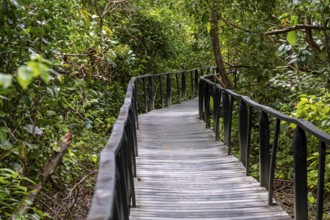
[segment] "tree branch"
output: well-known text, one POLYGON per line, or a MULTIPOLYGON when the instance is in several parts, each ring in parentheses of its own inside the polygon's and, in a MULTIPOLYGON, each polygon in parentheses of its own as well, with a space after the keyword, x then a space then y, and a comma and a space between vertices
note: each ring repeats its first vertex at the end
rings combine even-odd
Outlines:
POLYGON ((241 27, 227 20, 220 16, 219 15, 219 20, 220 20, 227 24, 228 25, 238 29, 244 31, 252 33, 260 33, 258 32, 249 30, 241 27))
POLYGON ((99 170, 93 170, 93 171, 89 173, 85 176, 75 185, 74 186, 70 191, 64 200, 65 200, 71 197, 73 192, 77 187, 85 182, 85 180, 98 171, 99 170))
POLYGON ((26 195, 24 196, 15 212, 13 214, 11 218, 11 219, 15 219, 15 217, 25 214, 33 203, 37 196, 51 176, 60 162, 62 158, 65 154, 71 142, 72 138, 72 134, 68 131, 59 145, 60 147, 60 151, 52 156, 49 161, 43 168, 42 170, 39 174, 42 178, 40 182, 37 184, 31 187, 30 192, 26 195))
POLYGON ((313 30, 330 30, 330 28, 318 25, 313 25, 301 24, 297 24, 297 25, 282 29, 275 30, 266 32, 265 35, 276 35, 291 32, 289 31, 304 29, 313 30))

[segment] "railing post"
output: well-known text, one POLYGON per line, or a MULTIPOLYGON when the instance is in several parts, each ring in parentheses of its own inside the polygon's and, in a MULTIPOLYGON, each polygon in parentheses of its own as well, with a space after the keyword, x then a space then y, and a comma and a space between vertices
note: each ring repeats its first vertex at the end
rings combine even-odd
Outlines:
POLYGON ((151 76, 149 76, 149 111, 155 110, 154 109, 154 97, 153 82, 153 77, 151 76))
POLYGON ((324 185, 325 167, 326 148, 326 144, 325 143, 321 141, 320 143, 319 150, 319 157, 318 164, 319 162, 318 174, 318 178, 317 197, 317 218, 318 220, 322 220, 323 218, 323 213, 324 195, 324 185))
POLYGON ((138 113, 138 109, 137 96, 137 81, 136 79, 135 84, 133 84, 133 96, 134 108, 134 112, 136 125, 136 129, 139 129, 138 113))
POLYGON ((214 107, 213 105, 214 117, 214 126, 215 136, 215 140, 220 140, 220 128, 219 123, 220 113, 220 109, 221 93, 220 89, 217 88, 215 84, 214 107))
POLYGON ((190 80, 191 86, 190 84, 191 88, 191 97, 190 98, 196 97, 195 96, 194 86, 193 71, 190 71, 190 80))
POLYGON ((127 197, 128 194, 127 189, 128 187, 127 178, 126 171, 127 173, 126 166, 124 151, 124 147, 123 149, 122 147, 121 152, 118 153, 117 157, 120 157, 117 159, 118 171, 118 175, 117 180, 118 178, 117 185, 119 188, 117 192, 119 192, 117 196, 121 196, 119 198, 121 208, 120 209, 120 215, 124 217, 123 219, 128 219, 128 215, 129 209, 127 197))
POLYGON ((223 102, 223 114, 224 120, 223 118, 224 124, 224 142, 226 146, 227 144, 228 150, 228 155, 232 154, 231 153, 231 133, 232 115, 232 111, 233 101, 229 99, 231 98, 229 96, 224 90, 222 94, 223 102))
POLYGON ((180 73, 175 73, 176 81, 177 90, 178 98, 179 102, 181 102, 181 96, 179 84, 179 80, 178 75, 180 73))
POLYGON ((306 135, 304 130, 298 126, 297 127, 295 133, 293 142, 294 156, 294 215, 295 219, 304 220, 308 220, 308 212, 307 191, 308 193, 307 184, 307 140, 306 135))
POLYGON ((186 72, 182 72, 181 78, 181 82, 182 88, 181 87, 182 91, 182 99, 185 100, 186 100, 186 72))
POLYGON ((269 205, 273 205, 273 186, 274 176, 276 164, 276 160, 278 143, 278 139, 280 131, 280 119, 276 119, 275 131, 274 136, 272 152, 270 168, 270 176, 268 186, 268 201, 269 205))
POLYGON ((131 111, 129 111, 129 116, 125 129, 125 133, 124 137, 123 148, 127 148, 125 149, 126 159, 126 164, 128 183, 128 187, 127 191, 129 192, 128 197, 128 206, 130 205, 130 201, 132 198, 132 206, 136 208, 136 201, 134 183, 134 178, 132 177, 136 177, 136 164, 135 155, 134 151, 135 145, 133 126, 133 120, 131 111))
POLYGON ((247 156, 247 144, 248 126, 248 118, 247 107, 246 103, 242 100, 240 101, 239 116, 239 140, 240 156, 240 160, 246 168, 247 166, 247 160, 246 162, 247 156))
POLYGON ((249 164, 250 158, 249 160, 250 156, 250 151, 251 135, 252 126, 253 112, 253 108, 251 105, 249 108, 248 123, 247 138, 246 155, 246 175, 249 175, 250 166, 249 164))
POLYGON ((208 84, 206 83, 204 83, 204 120, 206 124, 206 128, 210 128, 210 88, 208 84))
POLYGON ((204 113, 203 108, 204 104, 203 106, 204 100, 205 98, 203 93, 204 91, 204 82, 205 81, 201 80, 199 82, 199 87, 198 91, 199 95, 198 94, 199 98, 199 120, 203 120, 204 118, 204 113))
POLYGON ((144 101, 145 113, 149 112, 148 111, 147 96, 146 88, 146 84, 145 80, 146 82, 145 78, 142 79, 143 83, 143 86, 144 90, 143 88, 144 92, 144 101))
POLYGON ((197 95, 199 91, 199 85, 198 81, 199 83, 199 78, 198 69, 196 69, 195 72, 195 80, 194 78, 195 82, 195 94, 197 95))
POLYGON ((167 97, 166 95, 167 101, 167 106, 170 106, 171 104, 171 79, 170 74, 167 74, 166 77, 166 91, 167 97))
POLYGON ((161 107, 164 108, 164 101, 163 96, 162 81, 162 75, 159 75, 159 81, 160 91, 161 103, 161 107))
POLYGON ((260 116, 259 125, 259 151, 260 159, 259 164, 260 164, 259 168, 260 172, 260 185, 268 190, 269 175, 270 167, 270 152, 269 131, 269 124, 268 115, 263 111, 262 111, 260 116))

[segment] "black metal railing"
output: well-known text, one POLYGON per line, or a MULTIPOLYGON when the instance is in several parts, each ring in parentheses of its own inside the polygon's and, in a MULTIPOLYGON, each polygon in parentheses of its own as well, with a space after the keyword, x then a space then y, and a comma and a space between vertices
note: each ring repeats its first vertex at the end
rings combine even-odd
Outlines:
POLYGON ((136 124, 137 117, 136 110, 136 89, 134 84, 137 78, 132 78, 129 82, 124 103, 120 110, 119 115, 113 127, 109 141, 101 152, 100 157, 99 168, 96 187, 94 192, 92 204, 87 219, 128 219, 130 206, 136 206, 134 186, 134 181, 133 177, 136 177, 136 170, 135 157, 138 153, 137 149, 136 124))
POLYGON ((316 219, 321 220, 323 215, 324 197, 324 181, 325 171, 326 149, 330 144, 330 135, 322 131, 311 123, 297 118, 293 118, 269 107, 255 102, 248 97, 237 94, 229 89, 225 89, 214 82, 213 75, 209 75, 200 77, 199 90, 199 115, 200 119, 204 120, 207 128, 211 127, 212 120, 216 139, 220 139, 220 117, 222 117, 223 123, 223 132, 224 142, 228 147, 228 154, 230 154, 232 149, 232 132, 232 122, 234 105, 239 105, 238 118, 239 116, 239 123, 238 127, 239 133, 239 144, 240 160, 246 168, 247 176, 250 169, 250 164, 249 160, 250 156, 251 138, 252 119, 259 111, 260 117, 258 124, 259 132, 258 136, 259 142, 259 178, 260 184, 268 190, 269 201, 269 205, 273 205, 273 187, 275 166, 280 132, 280 122, 285 121, 296 125, 293 141, 293 153, 294 163, 293 167, 294 173, 294 218, 300 220, 308 220, 308 201, 307 196, 308 192, 307 179, 307 143, 306 132, 318 139, 320 143, 318 150, 319 156, 318 165, 317 204, 316 203, 317 213, 316 219), (272 143, 270 145, 270 123, 269 116, 275 119, 274 133, 272 143), (213 101, 210 103, 211 97, 213 101))
POLYGON ((90 220, 108 220, 129 219, 130 207, 135 207, 136 203, 134 185, 134 177, 136 177, 136 168, 135 157, 138 156, 137 137, 136 131, 138 128, 138 112, 147 112, 157 108, 162 108, 189 98, 197 97, 198 91, 198 81, 200 76, 204 74, 210 74, 215 68, 206 68, 204 69, 196 69, 171 73, 155 74, 151 74, 135 77, 131 79, 128 85, 124 103, 120 110, 119 115, 113 127, 109 141, 101 152, 100 157, 98 176, 91 207, 87 219, 90 220), (165 90, 163 85, 167 85, 165 90))

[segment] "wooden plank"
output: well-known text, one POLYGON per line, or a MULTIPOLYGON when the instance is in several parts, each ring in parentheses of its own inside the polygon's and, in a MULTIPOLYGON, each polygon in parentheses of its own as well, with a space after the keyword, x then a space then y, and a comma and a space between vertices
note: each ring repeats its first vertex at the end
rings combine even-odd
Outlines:
POLYGON ((137 159, 137 178, 135 182, 137 202, 137 208, 131 208, 130 220, 158 220, 181 219, 205 219, 209 220, 220 219, 290 219, 289 215, 277 206, 268 206, 267 192, 254 178, 245 176, 245 170, 242 164, 234 157, 227 154, 227 148, 223 143, 214 141, 214 133, 209 129, 205 129, 205 124, 197 119, 197 100, 192 100, 178 105, 174 105, 164 109, 156 110, 139 116, 139 123, 138 139, 139 155, 137 159))

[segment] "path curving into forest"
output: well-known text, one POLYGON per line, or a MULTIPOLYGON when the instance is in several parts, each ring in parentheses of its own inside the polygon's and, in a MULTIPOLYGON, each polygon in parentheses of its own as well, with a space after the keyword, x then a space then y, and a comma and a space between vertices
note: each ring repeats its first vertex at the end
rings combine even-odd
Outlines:
POLYGON ((245 175, 246 171, 240 161, 233 156, 227 154, 227 148, 223 143, 214 141, 214 134, 210 129, 206 129, 204 122, 198 120, 198 100, 194 99, 163 109, 155 110, 139 116, 138 146, 139 150, 139 155, 136 160, 137 164, 137 176, 135 184, 137 207, 131 209, 130 220, 182 219, 290 219, 289 215, 278 206, 268 206, 268 192, 253 178, 245 175))

